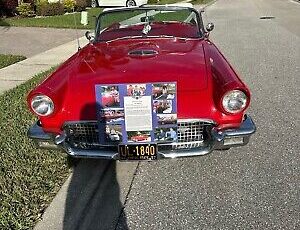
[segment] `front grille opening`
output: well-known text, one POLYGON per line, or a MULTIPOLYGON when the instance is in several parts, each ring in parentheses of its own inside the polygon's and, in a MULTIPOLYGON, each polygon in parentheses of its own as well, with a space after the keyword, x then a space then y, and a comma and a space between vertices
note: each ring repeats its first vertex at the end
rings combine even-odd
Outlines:
MULTIPOLYGON (((64 126, 64 130, 67 135, 67 141, 73 148, 90 149, 106 148, 110 147, 112 148, 116 148, 120 141, 107 141, 103 144, 104 143, 100 144, 99 139, 98 123, 96 122, 88 122, 68 123, 64 126)), ((197 120, 179 120, 178 123, 178 128, 177 132, 178 138, 178 143, 180 149, 185 148, 195 148, 203 145, 206 141, 210 139, 209 134, 214 124, 205 121, 197 120)), ((159 150, 168 150, 173 148, 169 145, 159 145, 159 150)))
POLYGON ((99 141, 98 126, 97 122, 90 122, 86 123, 70 123, 64 126, 64 130, 67 136, 67 140, 69 144, 70 143, 72 147, 76 148, 87 149, 91 148, 99 144, 99 141))

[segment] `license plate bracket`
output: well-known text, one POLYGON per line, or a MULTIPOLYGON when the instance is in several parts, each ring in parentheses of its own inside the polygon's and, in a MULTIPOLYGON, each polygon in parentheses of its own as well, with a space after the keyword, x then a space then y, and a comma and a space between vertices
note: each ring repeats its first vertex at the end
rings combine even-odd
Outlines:
POLYGON ((120 158, 120 160, 156 160, 157 158, 157 144, 155 143, 141 143, 137 144, 121 144, 118 146, 118 150, 120 158))

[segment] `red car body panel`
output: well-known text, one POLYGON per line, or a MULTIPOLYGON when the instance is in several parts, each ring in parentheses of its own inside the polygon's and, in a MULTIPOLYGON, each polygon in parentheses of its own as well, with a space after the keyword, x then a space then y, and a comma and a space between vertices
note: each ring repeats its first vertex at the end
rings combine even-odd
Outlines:
POLYGON ((60 133, 64 122, 68 121, 89 120, 96 120, 95 84, 143 83, 168 82, 177 82, 177 110, 178 118, 200 118, 213 120, 220 128, 239 127, 243 117, 243 112, 234 115, 224 112, 220 103, 223 95, 229 90, 240 89, 250 98, 249 91, 221 53, 209 40, 201 39, 157 38, 131 39, 108 42, 100 42, 88 45, 79 51, 62 65, 41 84, 31 91, 28 97, 29 106, 32 96, 39 94, 44 94, 50 97, 55 105, 55 112, 47 117, 39 117, 45 132, 60 133), (130 51, 142 49, 154 49, 158 55, 140 58, 128 55, 130 51))

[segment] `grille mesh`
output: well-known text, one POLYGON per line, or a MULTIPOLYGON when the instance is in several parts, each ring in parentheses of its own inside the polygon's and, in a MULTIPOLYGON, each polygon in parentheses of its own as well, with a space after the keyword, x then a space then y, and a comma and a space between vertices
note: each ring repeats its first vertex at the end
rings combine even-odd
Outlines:
POLYGON ((198 121, 192 121, 188 122, 178 122, 178 142, 188 142, 203 141, 204 139, 204 132, 207 125, 211 125, 209 124, 204 122, 198 121))
MULTIPOLYGON (((93 146, 99 146, 99 139, 98 122, 79 122, 77 123, 69 123, 64 126, 64 129, 66 133, 68 138, 68 142, 75 147, 87 148, 93 146)), ((212 126, 212 124, 207 122, 196 120, 182 120, 178 122, 178 131, 177 129, 178 141, 179 143, 183 143, 192 142, 197 143, 202 142, 206 140, 208 131, 212 126)), ((109 143, 112 145, 115 145, 119 143, 109 143)))
POLYGON ((69 143, 70 143, 74 146, 72 147, 80 147, 84 148, 88 145, 95 145, 99 144, 98 126, 97 122, 85 122, 83 123, 70 123, 64 126, 64 129, 67 135, 69 143))

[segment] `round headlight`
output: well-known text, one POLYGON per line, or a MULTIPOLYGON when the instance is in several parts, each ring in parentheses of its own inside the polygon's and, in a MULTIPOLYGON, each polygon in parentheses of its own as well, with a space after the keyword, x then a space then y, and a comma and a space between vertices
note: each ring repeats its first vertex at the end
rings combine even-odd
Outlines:
POLYGON ((247 97, 244 92, 243 92, 239 90, 233 90, 228 92, 223 96, 222 105, 225 111, 229 113, 236 113, 240 112, 246 107, 247 103, 247 97))
POLYGON ((43 95, 38 95, 34 97, 33 97, 31 101, 31 107, 36 114, 40 116, 47 116, 53 113, 54 109, 54 104, 52 100, 47 96, 43 95))

